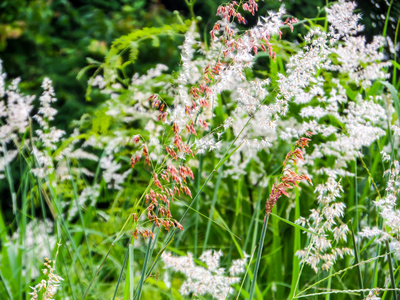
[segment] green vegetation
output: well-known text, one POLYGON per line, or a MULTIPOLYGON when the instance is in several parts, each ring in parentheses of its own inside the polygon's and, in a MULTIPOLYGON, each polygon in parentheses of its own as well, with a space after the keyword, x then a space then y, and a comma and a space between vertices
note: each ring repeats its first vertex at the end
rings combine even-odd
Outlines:
MULTIPOLYGON (((13 0, 0 3, 0 190, 2 197, 0 208, 0 299, 276 299, 399 299, 400 218, 397 203, 400 192, 399 146, 400 138, 399 65, 396 46, 400 21, 398 4, 392 2, 385 6, 387 17, 378 35, 392 37, 394 46, 369 34, 364 41, 357 9, 350 3, 323 2, 310 6, 297 1, 286 4, 286 12, 278 1, 238 1, 234 4, 195 0, 174 3, 159 1, 31 1, 13 0)), ((367 34, 376 30, 367 26, 367 34)))

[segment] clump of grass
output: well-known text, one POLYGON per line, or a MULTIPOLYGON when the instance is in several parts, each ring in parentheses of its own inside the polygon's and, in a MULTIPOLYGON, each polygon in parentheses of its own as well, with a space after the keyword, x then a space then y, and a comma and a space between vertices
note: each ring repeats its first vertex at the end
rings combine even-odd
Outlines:
MULTIPOLYGON (((52 125, 59 113, 52 107, 57 98, 50 79, 44 79, 38 108, 34 108, 34 97, 24 95, 19 89, 19 79, 6 84, 5 75, 0 67, 0 176, 9 195, 9 206, 0 210, 0 297, 53 299, 56 293, 64 298, 127 299, 198 297, 208 294, 221 300, 231 296, 249 299, 319 297, 342 299, 355 296, 365 299, 397 299, 396 260, 399 256, 397 199, 400 192, 398 149, 400 138, 397 82, 388 83, 390 62, 385 61, 382 36, 368 44, 362 34, 361 15, 355 13, 356 3, 343 1, 329 4, 323 17, 298 21, 295 17, 288 17, 284 7, 259 18, 257 25, 241 30, 248 14, 256 15, 262 2, 251 0, 224 4, 217 9, 220 20, 212 27, 210 43, 201 42, 195 21, 189 20, 159 28, 147 28, 122 37, 113 44, 105 62, 96 64, 98 69, 89 81, 88 96, 96 89, 107 99, 91 116, 83 116, 71 134, 52 125), (129 64, 135 60, 144 40, 152 38, 156 43, 162 35, 178 36, 184 34, 180 69, 174 73, 158 63, 145 74, 130 74, 129 64), (30 290, 28 285, 42 277, 33 269, 40 252, 46 248, 50 253, 60 239, 54 261, 46 259, 45 278, 30 290), (300 44, 289 43, 285 38, 306 21, 308 33, 300 44), (166 271, 163 265, 184 274, 161 280, 166 271), (348 239, 350 222, 354 225, 353 237, 348 239), (299 181, 307 181, 315 186, 299 185, 299 181), (221 266, 231 266, 230 275, 221 266), (58 257, 58 269, 55 275, 55 261, 58 257), (253 254, 247 264, 247 253, 253 254)), ((195 14, 194 1, 190 1, 191 14, 195 14)))

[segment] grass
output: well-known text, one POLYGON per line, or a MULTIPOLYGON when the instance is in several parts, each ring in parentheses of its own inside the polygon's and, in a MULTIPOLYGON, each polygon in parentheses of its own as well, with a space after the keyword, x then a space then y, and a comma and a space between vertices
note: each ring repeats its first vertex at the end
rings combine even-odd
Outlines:
MULTIPOLYGON (((176 160, 176 165, 191 165, 196 180, 186 182, 193 193, 193 199, 183 195, 183 188, 175 183, 164 183, 164 187, 180 189, 182 195, 171 196, 171 212, 184 228, 184 232, 174 226, 167 231, 147 219, 146 194, 156 187, 154 174, 160 177, 169 159, 163 147, 157 155, 165 155, 159 162, 153 156, 150 166, 139 163, 124 181, 120 191, 109 188, 104 176, 104 159, 97 162, 81 162, 73 158, 66 158, 67 180, 61 181, 55 171, 42 178, 35 177, 30 170, 41 165, 40 158, 21 146, 26 140, 53 159, 70 145, 83 149, 84 138, 95 134, 82 119, 82 130, 88 130, 81 139, 67 139, 55 150, 38 143, 33 122, 12 146, 3 142, 1 151, 6 158, 14 150, 20 150, 14 162, 4 164, 4 179, 1 183, 1 191, 5 195, 0 210, 0 299, 30 299, 31 287, 47 277, 40 273, 44 259, 38 253, 48 252, 50 259, 56 255, 58 241, 62 242, 55 272, 64 278, 56 297, 74 299, 187 299, 179 293, 184 277, 169 270, 172 280, 164 282, 166 272, 161 261, 163 252, 172 251, 182 256, 191 251, 198 266, 205 266, 199 255, 210 249, 223 251, 221 266, 227 272, 234 260, 250 255, 241 280, 231 288, 236 299, 364 299, 379 286, 381 299, 398 299, 399 267, 395 250, 391 249, 388 241, 377 245, 378 237, 369 240, 359 237, 365 226, 375 226, 396 238, 397 234, 380 215, 374 203, 387 197, 388 178, 383 175, 389 164, 383 161, 380 153, 384 148, 390 155, 391 162, 398 158, 398 138, 390 126, 400 122, 399 81, 396 74, 399 65, 394 55, 392 80, 376 80, 371 87, 361 89, 345 75, 320 69, 316 75, 324 78, 323 89, 327 97, 335 85, 342 84, 349 102, 357 102, 355 96, 359 91, 363 97, 385 95, 393 101, 393 111, 387 110, 388 122, 379 125, 386 130, 386 135, 359 149, 364 157, 356 155, 342 165, 341 169, 352 172, 354 176, 340 175, 337 179, 343 185, 343 193, 336 197, 346 204, 344 216, 334 218, 334 225, 348 225, 352 228, 342 246, 353 249, 353 256, 338 257, 330 270, 323 270, 321 261, 316 272, 295 255, 298 250, 307 249, 308 255, 320 246, 311 242, 312 235, 326 235, 333 241, 333 231, 315 232, 310 224, 300 225, 295 220, 309 216, 311 209, 322 211, 324 207, 317 199, 315 188, 327 181, 327 176, 319 171, 335 166, 333 154, 313 158, 308 156, 317 147, 328 144, 335 138, 316 133, 304 158, 314 165, 292 165, 297 175, 310 173, 314 186, 301 183, 286 196, 282 195, 268 214, 264 208, 270 199, 272 184, 289 174, 281 169, 287 153, 295 148, 287 139, 277 136, 270 147, 260 151, 247 161, 251 151, 243 137, 249 135, 261 106, 241 120, 240 126, 223 132, 224 150, 216 153, 210 151, 187 162, 180 158, 176 160), (100 185, 100 196, 95 205, 80 202, 83 189, 100 185), (140 237, 141 230, 149 230, 155 237, 144 239, 140 237), (76 218, 67 218, 73 207, 77 209, 76 218), (83 167, 93 170, 92 178, 83 171, 83 167), (335 75, 338 83, 332 80, 335 75)), ((247 82, 259 76, 273 79, 267 95, 260 104, 273 104, 279 95, 278 74, 291 75, 287 72, 288 58, 305 46, 271 40, 279 51, 275 60, 266 59, 267 68, 256 71, 246 70, 247 82)), ((192 132, 186 136, 185 145, 189 147, 203 135, 216 135, 223 126, 224 120, 236 111, 235 93, 223 92, 218 98, 209 131, 199 132, 195 141, 192 132)), ((138 116, 130 129, 117 118, 97 137, 108 137, 107 143, 114 143, 117 136, 129 140, 139 132, 143 140, 150 137, 150 130, 140 128, 147 119, 138 116)), ((125 141, 109 151, 106 143, 96 150, 101 160, 112 154, 121 174, 128 169, 130 156, 143 150, 125 141)), ((310 120, 300 117, 301 104, 289 103, 289 112, 277 129, 283 135, 287 127, 299 127, 310 120)), ((160 91, 160 82, 166 85, 174 80, 174 75, 162 74, 147 91, 144 87, 134 87, 145 94, 160 91)), ((345 123, 332 116, 319 119, 320 124, 336 126, 336 131, 349 137, 345 123)), ((310 28, 328 28, 326 17, 302 20, 296 26, 308 23, 310 28)), ((159 141, 167 143, 174 135, 168 123, 160 132, 159 141)), ((349 104, 338 103, 338 115, 347 117, 349 104)), ((200 111, 189 121, 197 121, 206 112, 200 111)), ((203 295, 189 295, 188 299, 209 299, 203 295)), ((173 107, 171 96, 165 94, 165 103, 173 107)), ((132 95, 127 93, 119 100, 128 102, 132 95)), ((319 96, 311 102, 314 107, 321 104, 319 96)), ((262 60, 268 55, 260 52, 255 58, 262 60)), ((374 101, 386 109, 386 100, 374 101)), ((255 132, 255 140, 268 134, 255 132)), ((118 65, 122 77, 126 69, 118 65)), ((338 161, 348 154, 340 153, 338 161)), ((155 215, 159 213, 160 206, 156 206, 155 215)), ((190 1, 192 15, 194 1, 190 1)), ((374 122, 368 119, 362 125, 374 122)), ((328 104, 324 103, 320 106, 325 109, 328 104)), ((387 30, 386 20, 383 37, 387 30)))

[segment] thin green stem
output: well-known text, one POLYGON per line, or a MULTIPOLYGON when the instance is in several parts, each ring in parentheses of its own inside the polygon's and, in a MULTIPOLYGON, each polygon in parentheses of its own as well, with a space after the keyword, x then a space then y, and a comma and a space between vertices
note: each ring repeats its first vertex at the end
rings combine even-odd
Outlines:
POLYGON ((131 236, 127 244, 128 247, 127 248, 124 261, 122 266, 121 269, 118 279, 117 284, 115 289, 114 294, 112 299, 114 300, 117 294, 118 288, 121 281, 124 269, 129 255, 129 246, 131 242, 132 236, 131 236))
POLYGON ((256 284, 258 272, 261 260, 264 242, 266 234, 266 232, 268 224, 269 214, 265 214, 264 221, 260 238, 259 243, 259 247, 256 260, 256 264, 254 269, 253 278, 248 299, 251 300, 253 299, 253 296, 256 284))
MULTIPOLYGON (((389 242, 387 240, 385 241, 386 245, 388 260, 389 271, 392 288, 395 289, 396 289, 396 284, 395 282, 392 262, 392 258, 390 252, 389 242)), ((393 299, 396 300, 398 299, 396 291, 394 290, 393 293, 393 299)))

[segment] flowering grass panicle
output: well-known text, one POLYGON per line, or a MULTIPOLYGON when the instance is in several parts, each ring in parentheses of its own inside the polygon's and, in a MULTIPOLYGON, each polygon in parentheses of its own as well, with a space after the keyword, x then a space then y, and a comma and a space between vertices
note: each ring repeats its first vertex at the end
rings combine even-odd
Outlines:
POLYGON ((191 294, 199 296, 208 295, 216 299, 225 299, 235 291, 232 285, 239 283, 241 278, 236 276, 243 273, 244 273, 248 256, 245 254, 243 259, 234 260, 231 267, 229 269, 229 276, 226 275, 225 269, 220 267, 220 258, 223 256, 222 251, 216 251, 206 250, 199 258, 207 267, 196 266, 192 254, 188 252, 187 256, 174 257, 170 253, 164 252, 162 255, 162 259, 165 265, 165 267, 182 273, 186 276, 186 280, 181 286, 180 291, 183 295, 187 295, 191 294))
POLYGON ((46 261, 44 262, 45 268, 41 270, 47 279, 43 279, 40 283, 30 288, 34 291, 28 294, 31 295, 31 300, 39 300, 39 294, 43 294, 42 295, 41 299, 46 300, 50 300, 54 299, 58 289, 59 289, 60 285, 64 279, 55 273, 57 255, 58 255, 59 248, 61 245, 59 242, 58 245, 57 252, 53 261, 47 258, 43 259, 46 261))
MULTIPOLYGON (((277 201, 282 195, 289 196, 287 189, 291 189, 296 186, 298 188, 298 182, 303 181, 307 181, 312 184, 311 180, 308 176, 303 174, 301 175, 297 174, 297 172, 290 169, 286 166, 290 161, 295 165, 297 165, 298 160, 304 160, 303 153, 303 149, 308 146, 310 139, 306 137, 301 137, 296 143, 297 148, 294 150, 289 152, 286 157, 283 163, 284 171, 283 169, 283 174, 280 179, 281 182, 278 185, 277 182, 274 183, 269 197, 266 203, 266 214, 269 215, 271 214, 273 208, 277 201)), ((308 136, 311 136, 312 134, 308 132, 308 136)))
POLYGON ((301 263, 307 264, 318 274, 320 263, 322 263, 322 269, 328 271, 334 264, 338 258, 342 258, 346 255, 352 255, 352 250, 346 247, 337 247, 340 241, 347 241, 347 236, 349 232, 349 227, 345 224, 337 225, 337 220, 343 218, 346 205, 342 202, 335 201, 340 195, 343 190, 340 182, 329 176, 327 183, 316 186, 315 191, 318 195, 317 197, 320 208, 311 210, 310 216, 306 219, 302 217, 295 222, 306 227, 313 233, 306 232, 310 239, 308 246, 303 250, 296 251, 296 255, 301 259, 301 263))
MULTIPOLYGON (((362 237, 369 239, 375 239, 375 242, 380 243, 385 243, 385 241, 389 242, 392 251, 395 251, 395 256, 400 257, 400 243, 397 236, 400 234, 400 210, 396 208, 397 204, 397 200, 400 193, 400 166, 399 161, 395 160, 390 163, 389 168, 384 172, 387 177, 386 192, 383 198, 378 197, 374 204, 376 209, 383 221, 383 225, 376 224, 376 226, 365 226, 359 234, 362 237)), ((383 158, 387 157, 387 154, 383 153, 383 158)))

